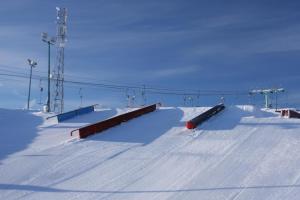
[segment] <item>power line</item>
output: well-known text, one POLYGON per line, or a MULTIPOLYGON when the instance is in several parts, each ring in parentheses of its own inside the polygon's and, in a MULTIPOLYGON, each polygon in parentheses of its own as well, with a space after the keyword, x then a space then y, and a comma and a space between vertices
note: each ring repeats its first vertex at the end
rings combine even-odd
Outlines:
MULTIPOLYGON (((106 82, 112 84, 120 84, 113 81, 102 79, 96 79, 92 77, 86 76, 79 75, 81 76, 71 75, 66 74, 64 75, 66 78, 75 79, 87 80, 92 81, 90 80, 97 82, 97 81, 106 82)), ((25 69, 21 67, 17 67, 5 65, 0 64, 0 71, 2 67, 3 69, 4 67, 5 71, 6 71, 14 73, 28 74, 29 77, 29 75, 25 69), (10 69, 18 70, 18 72, 14 71, 11 71, 10 69), (25 71, 23 72, 19 72, 20 70, 25 71), (9 70, 7 70, 8 68, 9 70)), ((35 70, 35 74, 37 74, 43 76, 45 74, 47 74, 47 72, 42 70, 35 70)), ((121 85, 127 86, 125 87, 130 87, 134 86, 138 88, 140 88, 140 86, 139 85, 135 85, 122 83, 121 85)))
MULTIPOLYGON (((189 91, 182 89, 159 88, 153 87, 147 87, 143 85, 141 86, 132 86, 117 84, 109 84, 90 82, 77 81, 66 79, 63 81, 68 84, 78 85, 92 87, 103 88, 107 89, 123 91, 127 89, 136 90, 140 90, 142 89, 147 92, 147 94, 173 95, 177 95, 198 96, 220 96, 218 95, 227 96, 246 96, 248 95, 248 91, 234 91, 228 90, 224 91, 218 90, 189 90, 189 91)), ((24 74, 1 73, 0 73, 0 76, 13 77, 24 78, 28 78, 28 75, 24 74)), ((46 76, 35 75, 31 78, 33 79, 38 80, 42 79, 45 80, 48 78, 46 76)))
MULTIPOLYGON (((198 93, 207 94, 205 93, 216 95, 216 94, 220 95, 224 94, 225 95, 231 94, 232 95, 244 95, 248 94, 248 91, 227 90, 204 90, 188 89, 169 88, 158 86, 147 86, 147 88, 144 84, 140 85, 122 84, 121 84, 106 80, 100 80, 94 79, 90 77, 86 77, 83 79, 86 79, 96 81, 100 81, 109 82, 107 83, 99 83, 86 81, 73 81, 71 82, 82 83, 90 83, 99 85, 100 84, 104 86, 110 86, 123 88, 136 89, 141 90, 139 89, 152 90, 167 91, 167 92, 171 91, 176 93, 177 92, 182 93, 180 94, 190 93, 194 94, 198 93)), ((82 77, 71 75, 65 75, 65 77, 69 78, 69 80, 73 78, 81 78, 82 80, 82 77)), ((34 73, 37 74, 42 77, 43 75, 40 74, 42 73, 38 71, 34 73)), ((25 75, 28 73, 21 73, 19 74, 25 75)), ((14 73, 20 73, 18 72, 10 71, 14 73)), ((43 72, 45 74, 47 72, 43 72)))

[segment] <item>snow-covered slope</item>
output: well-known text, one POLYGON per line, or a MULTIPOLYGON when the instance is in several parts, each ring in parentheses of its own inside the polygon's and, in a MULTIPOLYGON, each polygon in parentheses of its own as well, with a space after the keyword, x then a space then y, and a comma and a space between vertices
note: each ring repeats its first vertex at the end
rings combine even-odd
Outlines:
POLYGON ((1 136, 0 145, 0 199, 81 199, 215 199, 298 199, 300 194, 300 120, 280 118, 276 113, 258 110, 251 106, 235 106, 226 109, 217 116, 212 118, 194 131, 188 130, 184 127, 184 122, 208 108, 161 108, 154 112, 133 120, 94 136, 80 141, 76 136, 70 137, 70 131, 75 128, 113 116, 126 110, 104 110, 67 121, 58 125, 53 121, 44 121, 44 114, 19 111, 0 110, 0 132, 1 136))

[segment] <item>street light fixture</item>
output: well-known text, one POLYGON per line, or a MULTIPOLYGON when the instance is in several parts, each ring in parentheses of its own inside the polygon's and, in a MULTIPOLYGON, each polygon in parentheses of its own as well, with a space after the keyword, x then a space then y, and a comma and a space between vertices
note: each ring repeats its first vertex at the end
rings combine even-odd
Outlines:
POLYGON ((52 111, 50 109, 50 77, 51 79, 50 70, 50 46, 55 44, 56 40, 56 37, 49 37, 47 33, 43 32, 41 35, 42 37, 42 41, 47 43, 48 45, 48 92, 47 107, 46 111, 48 112, 52 111))
POLYGON ((27 107, 28 111, 29 109, 30 100, 31 86, 32 72, 32 68, 36 67, 37 64, 38 63, 30 59, 28 59, 28 62, 30 66, 30 73, 29 88, 28 96, 27 107))

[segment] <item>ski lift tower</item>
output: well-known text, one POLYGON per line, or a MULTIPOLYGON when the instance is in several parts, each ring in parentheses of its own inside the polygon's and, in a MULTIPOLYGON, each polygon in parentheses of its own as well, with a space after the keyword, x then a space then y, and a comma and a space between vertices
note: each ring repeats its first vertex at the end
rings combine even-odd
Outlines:
POLYGON ((263 89, 253 90, 248 93, 251 95, 259 94, 264 95, 265 103, 265 108, 270 108, 273 106, 270 103, 270 94, 276 94, 276 111, 277 109, 277 94, 278 92, 282 92, 286 91, 282 88, 275 88, 271 89, 263 89))
POLYGON ((56 64, 54 68, 52 76, 53 84, 53 96, 52 94, 53 110, 55 112, 62 113, 64 109, 64 51, 66 40, 66 35, 67 27, 66 23, 67 15, 67 10, 66 8, 62 8, 56 7, 57 13, 57 21, 56 19, 57 26, 57 30, 56 43, 57 47, 56 64))

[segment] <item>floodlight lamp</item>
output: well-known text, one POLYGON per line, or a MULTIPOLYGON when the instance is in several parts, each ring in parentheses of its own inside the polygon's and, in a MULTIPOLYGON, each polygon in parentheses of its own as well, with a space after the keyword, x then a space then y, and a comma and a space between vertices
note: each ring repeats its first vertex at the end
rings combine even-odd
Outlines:
POLYGON ((29 64, 31 67, 35 67, 37 64, 38 63, 30 59, 27 59, 29 64))
POLYGON ((56 41, 56 37, 52 37, 50 40, 51 43, 55 43, 56 41))
POLYGON ((45 32, 42 32, 41 34, 43 38, 47 38, 48 36, 49 35, 45 32))
POLYGON ((41 33, 42 39, 43 41, 47 42, 48 36, 48 34, 44 32, 41 33))

